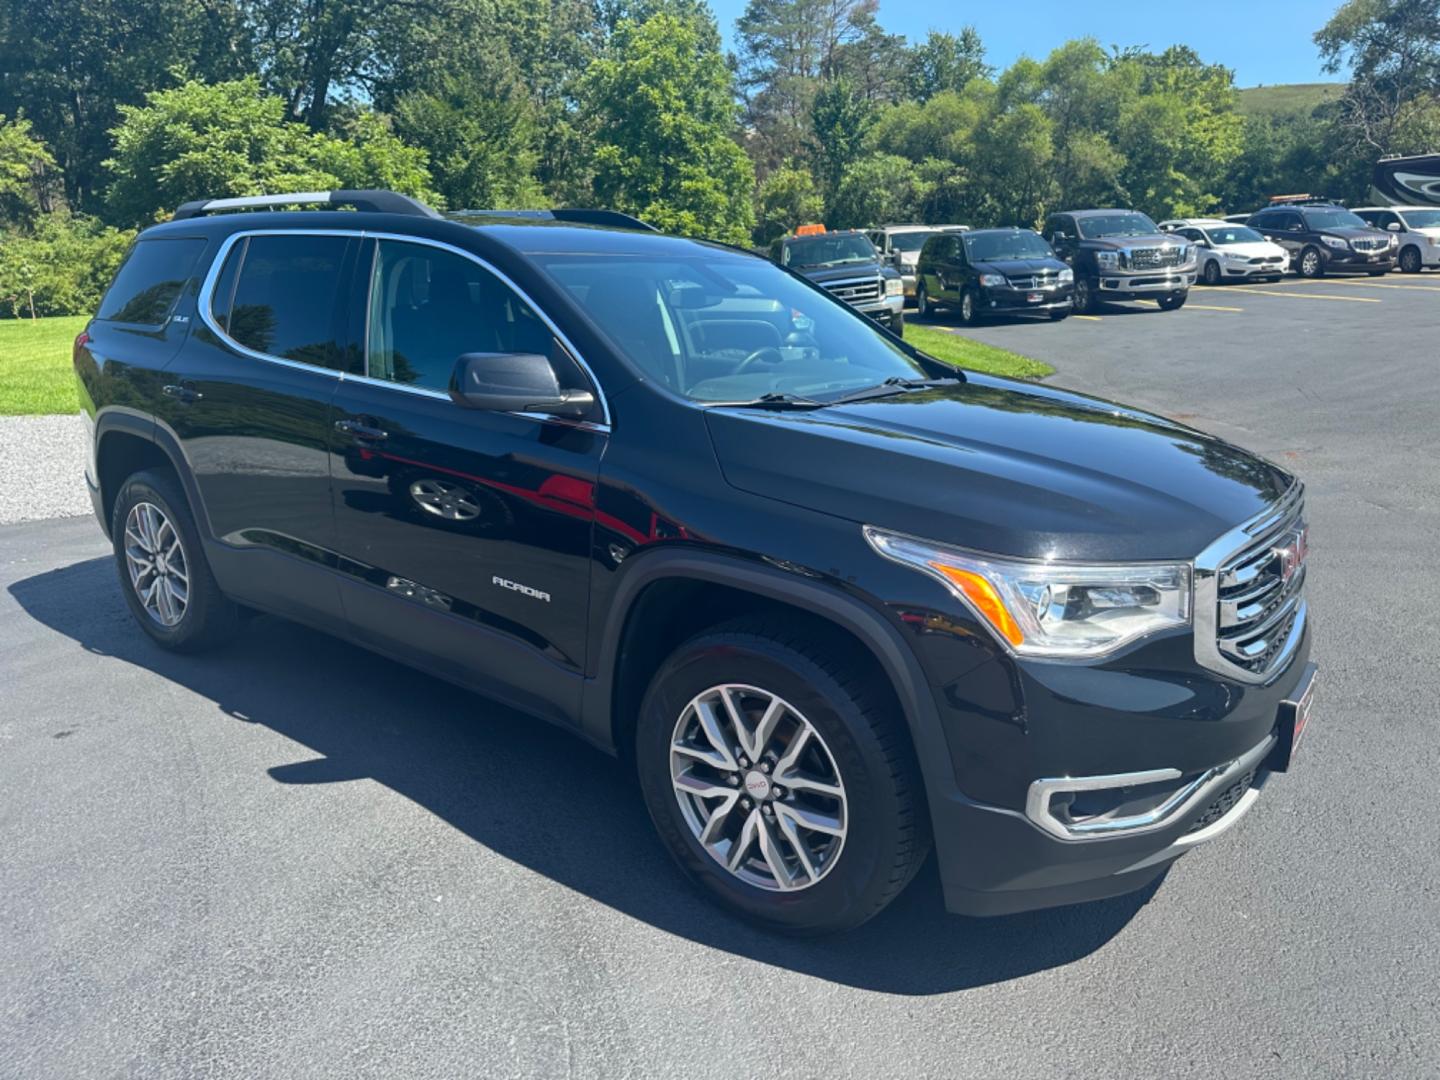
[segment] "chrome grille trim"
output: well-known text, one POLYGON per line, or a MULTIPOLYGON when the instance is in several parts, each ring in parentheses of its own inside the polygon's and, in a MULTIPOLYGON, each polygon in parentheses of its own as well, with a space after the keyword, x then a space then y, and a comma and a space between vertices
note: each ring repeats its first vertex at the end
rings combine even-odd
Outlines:
POLYGON ((1130 249, 1127 254, 1130 268, 1142 270, 1176 266, 1180 264, 1178 246, 1162 246, 1130 249))
POLYGON ((1388 249, 1390 243, 1389 239, 1359 237, 1349 241, 1355 250, 1370 253, 1388 249))
POLYGON ((1013 288, 1021 290, 1036 290, 1053 288, 1059 284, 1059 274, 1054 272, 1043 272, 1035 275, 1015 275, 1007 278, 1009 285, 1013 288))
POLYGON ((865 302, 881 298, 882 284, 878 277, 870 276, 823 283, 822 287, 838 299, 848 303, 865 302))
POLYGON ((1302 591, 1306 574, 1303 538, 1306 529, 1302 485, 1297 481, 1275 504, 1245 524, 1220 537, 1196 558, 1194 578, 1195 657, 1201 665, 1243 682, 1264 683, 1284 669, 1303 636, 1309 611, 1302 591), (1290 575, 1284 573, 1289 559, 1290 575), (1293 546, 1298 558, 1289 554, 1293 546))

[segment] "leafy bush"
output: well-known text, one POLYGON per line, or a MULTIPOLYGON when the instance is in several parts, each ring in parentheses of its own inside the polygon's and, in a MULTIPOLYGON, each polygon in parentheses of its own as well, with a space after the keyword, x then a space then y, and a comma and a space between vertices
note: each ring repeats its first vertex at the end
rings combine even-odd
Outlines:
POLYGON ((58 214, 40 215, 33 232, 12 231, 0 234, 0 316, 29 318, 56 315, 80 315, 93 313, 135 234, 133 230, 116 230, 88 217, 58 214))

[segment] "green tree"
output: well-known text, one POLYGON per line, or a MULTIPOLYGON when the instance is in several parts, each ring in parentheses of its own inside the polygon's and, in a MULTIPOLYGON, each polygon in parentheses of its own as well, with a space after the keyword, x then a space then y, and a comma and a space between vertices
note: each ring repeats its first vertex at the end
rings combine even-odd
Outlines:
POLYGON ((917 219, 928 192, 911 162, 895 155, 872 154, 854 163, 846 172, 827 212, 827 224, 834 229, 860 228, 888 221, 904 221, 917 219))
POLYGON ((133 231, 121 231, 105 226, 93 218, 59 212, 39 215, 32 233, 14 231, 0 234, 0 304, 11 317, 38 317, 92 313, 134 236, 133 231))
POLYGON ((121 106, 122 121, 116 129, 114 157, 107 163, 115 179, 109 193, 109 206, 117 219, 131 224, 150 221, 190 199, 352 187, 383 186, 431 199, 423 151, 405 146, 378 119, 359 112, 343 121, 340 136, 311 133, 304 125, 285 120, 285 102, 261 91, 257 77, 250 78, 211 85, 194 82, 148 95, 144 106, 121 106))
POLYGON ((47 148, 31 135, 31 124, 25 119, 8 120, 0 114, 0 218, 13 223, 28 223, 38 211, 49 209, 50 171, 56 164, 47 148))
POLYGON ((1410 141, 1416 137, 1415 119, 1430 109, 1440 92, 1440 0, 1346 0, 1314 38, 1328 72, 1349 71, 1350 79, 1338 120, 1371 151, 1371 155, 1434 148, 1410 141), (1397 136, 1405 137, 1405 145, 1397 145, 1397 136))
POLYGON ((974 79, 988 80, 994 72, 984 61, 985 50, 979 35, 973 26, 965 26, 958 35, 935 30, 929 31, 925 40, 910 48, 905 67, 906 89, 909 97, 923 104, 942 92, 960 92, 974 79))
POLYGON ((821 221, 824 213, 824 202, 808 169, 788 164, 774 171, 760 184, 757 195, 757 221, 754 237, 756 243, 761 246, 767 245, 777 237, 793 231, 800 225, 821 221))
POLYGON ((739 243, 746 242, 753 219, 753 169, 735 139, 737 131, 730 73, 717 47, 713 22, 661 13, 641 23, 621 22, 607 55, 593 62, 582 87, 582 98, 595 137, 594 192, 601 204, 632 212, 664 230, 739 243))
POLYGON ((816 141, 816 171, 827 203, 833 200, 846 170, 863 154, 866 136, 873 114, 870 105, 858 95, 848 78, 842 77, 826 84, 816 95, 811 114, 812 128, 816 141))

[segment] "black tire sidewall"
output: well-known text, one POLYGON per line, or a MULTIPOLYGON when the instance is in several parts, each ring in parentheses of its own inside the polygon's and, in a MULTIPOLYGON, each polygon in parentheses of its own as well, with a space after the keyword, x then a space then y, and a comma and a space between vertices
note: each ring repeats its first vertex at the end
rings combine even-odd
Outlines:
POLYGON ((636 733, 636 767, 647 808, 664 844, 687 874, 721 903, 771 927, 793 933, 820 933, 856 926, 878 910, 895 867, 901 807, 884 754, 858 703, 820 667, 787 647, 750 635, 706 635, 682 646, 662 665, 644 699, 636 733), (723 683, 749 684, 779 695, 807 718, 825 741, 840 772, 847 798, 847 834, 837 862, 818 884, 793 892, 765 891, 734 878, 703 849, 683 818, 670 782, 669 755, 674 726, 685 706, 700 692, 723 683))
POLYGON ((205 559, 198 532, 186 501, 169 478, 151 470, 133 475, 126 480, 117 496, 111 523, 112 546, 119 580, 126 604, 141 627, 156 642, 169 649, 185 651, 207 647, 233 624, 233 612, 226 609, 228 603, 216 586, 205 559), (175 627, 165 627, 151 617, 142 604, 130 580, 125 553, 125 524, 131 509, 139 502, 149 502, 159 507, 179 534, 189 580, 186 610, 175 627))
POLYGON ((1076 275, 1073 297, 1073 309, 1075 313, 1087 314, 1094 308, 1094 289, 1089 279, 1076 275))
POLYGON ((916 315, 922 318, 927 317, 930 313, 930 306, 927 291, 923 283, 917 284, 916 297, 916 315))
POLYGON ((964 325, 973 325, 978 319, 978 300, 973 289, 967 289, 961 295, 959 307, 959 321, 964 325), (969 306, 967 311, 967 301, 969 306))
POLYGON ((1209 286, 1216 286, 1220 283, 1221 277, 1218 263, 1214 260, 1210 260, 1206 262, 1202 272, 1202 279, 1205 284, 1209 286))
POLYGON ((1300 276, 1308 278, 1318 278, 1324 274, 1324 257, 1317 248, 1307 246, 1301 253, 1297 265, 1300 276), (1305 268, 1307 256, 1314 255, 1315 267, 1313 272, 1307 272, 1305 268))
POLYGON ((1418 248, 1408 246, 1400 252, 1399 264, 1401 271, 1405 273, 1419 273, 1423 267, 1423 262, 1418 248))

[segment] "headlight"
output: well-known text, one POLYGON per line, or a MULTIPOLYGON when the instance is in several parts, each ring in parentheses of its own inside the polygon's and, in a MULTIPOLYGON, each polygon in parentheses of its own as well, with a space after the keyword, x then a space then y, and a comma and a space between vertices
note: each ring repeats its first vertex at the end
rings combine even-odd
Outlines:
POLYGON ((1100 268, 1113 270, 1119 268, 1120 262, 1120 257, 1118 252, 1112 251, 1102 251, 1096 253, 1096 260, 1097 264, 1100 268))
POLYGON ((1223 256, 1226 260, 1237 262, 1247 262, 1248 257, 1239 253, 1224 253, 1223 256))
POLYGON ((1342 238, 1325 236, 1321 238, 1324 243, 1330 247, 1344 250, 1349 248, 1348 242, 1342 238))
MULTIPOLYGON (((1058 280, 1061 284, 1068 283, 1073 283, 1074 279, 1074 273, 1072 268, 1064 268, 1059 271, 1058 280)), ((1433 241, 1433 243, 1440 244, 1440 237, 1433 241)))
POLYGON ((887 278, 884 281, 884 296, 890 297, 903 295, 903 280, 900 278, 887 278))
POLYGON ((1189 245, 1180 245, 1177 249, 1177 257, 1179 264, 1185 264, 1190 260, 1191 252, 1189 245))
POLYGON ((985 287, 999 287, 1006 285, 1006 280, 1003 275, 992 273, 982 273, 979 278, 980 284, 985 287))
POLYGON ((1105 655, 1136 639, 1161 630, 1188 626, 1191 615, 1191 575, 1189 563, 1083 564, 1013 560, 961 550, 866 526, 866 539, 880 555, 916 569, 940 582, 987 624, 1010 650, 1020 655, 1056 658, 1092 658, 1105 655))

